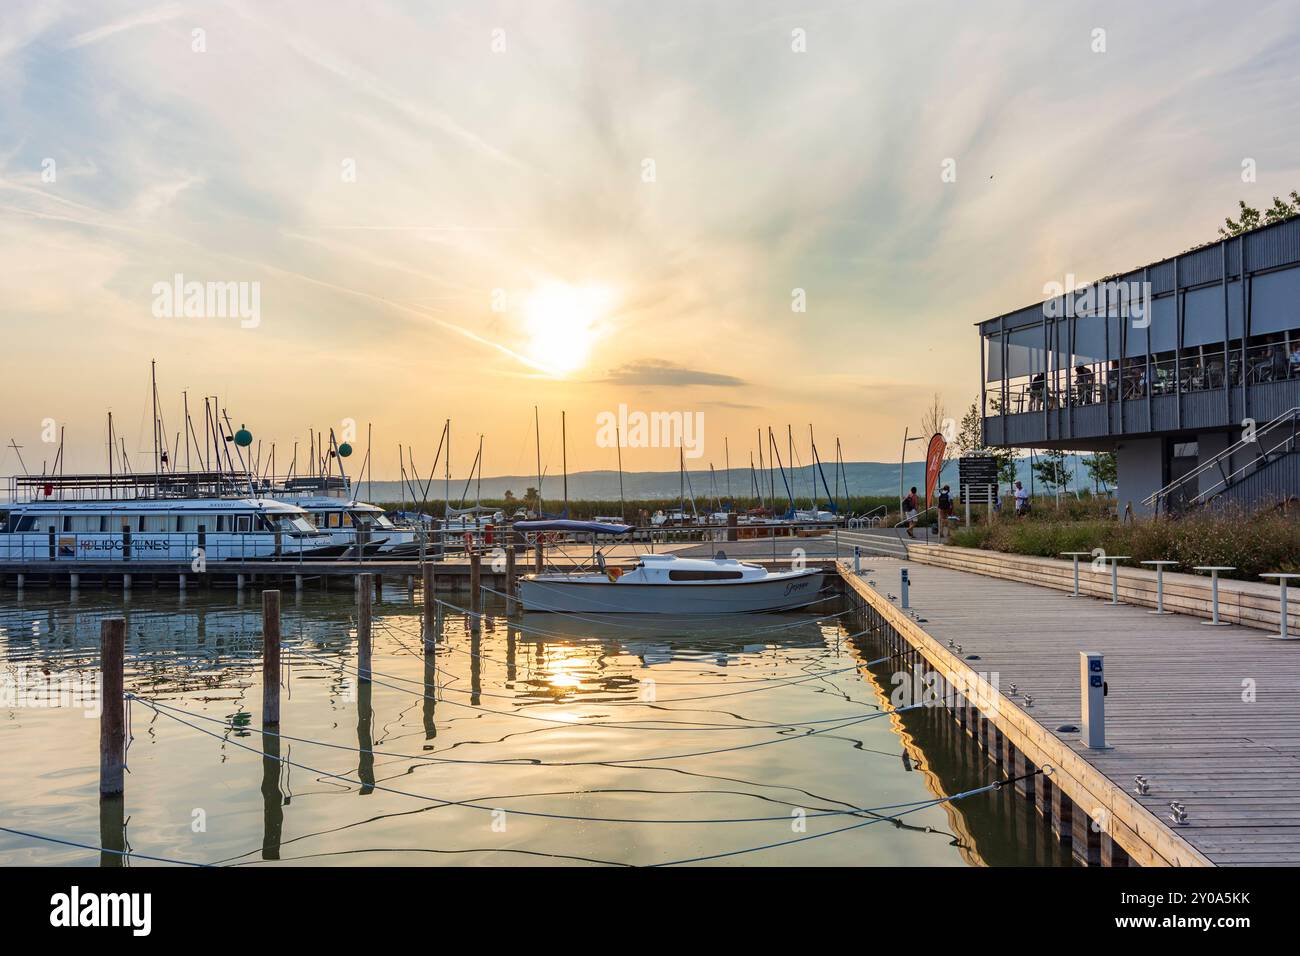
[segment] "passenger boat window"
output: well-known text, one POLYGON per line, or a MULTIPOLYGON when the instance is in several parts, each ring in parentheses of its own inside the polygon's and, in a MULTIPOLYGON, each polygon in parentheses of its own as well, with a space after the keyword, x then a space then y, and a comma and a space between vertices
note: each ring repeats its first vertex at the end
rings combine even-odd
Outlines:
POLYGON ((670 570, 668 579, 675 581, 733 580, 742 578, 744 573, 740 571, 708 570, 670 570))
POLYGON ((248 515, 238 515, 238 531, 241 533, 249 533, 252 529, 252 516, 248 515))
POLYGON ((18 516, 15 520, 16 525, 12 530, 19 533, 28 532, 33 532, 37 530, 37 516, 33 515, 18 516))
POLYGON ((62 531, 66 533, 72 531, 72 516, 66 514, 62 519, 62 531))
POLYGON ((97 515, 74 515, 76 516, 65 516, 64 531, 74 533, 92 533, 101 531, 102 517, 97 515))
POLYGON ((224 515, 216 515, 216 531, 220 533, 228 531, 228 516, 224 515))
POLYGON ((341 525, 345 527, 349 527, 353 524, 351 513, 345 512, 340 515, 341 525))
POLYGON ((169 531, 169 525, 168 516, 163 514, 151 514, 141 516, 141 523, 140 530, 144 532, 157 533, 169 531))

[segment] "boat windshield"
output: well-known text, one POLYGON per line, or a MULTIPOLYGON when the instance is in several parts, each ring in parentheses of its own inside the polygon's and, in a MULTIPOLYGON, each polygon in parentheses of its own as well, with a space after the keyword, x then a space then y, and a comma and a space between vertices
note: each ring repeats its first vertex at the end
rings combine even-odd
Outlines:
POLYGON ((287 515, 281 517, 279 522, 280 530, 296 534, 313 534, 317 533, 317 529, 305 516, 295 515, 287 515))

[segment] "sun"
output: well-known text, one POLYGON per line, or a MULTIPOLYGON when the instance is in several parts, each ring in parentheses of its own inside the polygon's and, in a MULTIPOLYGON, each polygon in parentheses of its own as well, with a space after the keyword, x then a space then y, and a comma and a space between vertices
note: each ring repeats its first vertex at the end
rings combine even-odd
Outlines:
POLYGON ((524 302, 524 319, 529 338, 526 353, 530 359, 553 375, 560 376, 573 372, 585 365, 595 341, 603 330, 602 326, 612 298, 608 289, 598 286, 575 286, 555 281, 537 287, 524 302))

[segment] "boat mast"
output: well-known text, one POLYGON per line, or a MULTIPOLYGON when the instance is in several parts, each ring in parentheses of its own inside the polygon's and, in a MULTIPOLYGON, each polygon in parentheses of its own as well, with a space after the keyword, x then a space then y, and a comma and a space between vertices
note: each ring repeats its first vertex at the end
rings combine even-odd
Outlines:
POLYGON ((157 496, 160 480, 159 429, 157 402, 156 369, 156 360, 151 360, 151 388, 153 447, 155 485, 154 491, 157 496))
POLYGON ((537 495, 537 515, 540 519, 542 515, 542 473, 540 457, 540 431, 538 407, 536 404, 534 408, 535 414, 535 439, 536 455, 537 477, 538 484, 536 489, 537 495))
POLYGON ((729 502, 729 507, 734 511, 734 501, 729 501, 732 499, 731 480, 729 461, 729 444, 727 436, 724 436, 724 464, 726 471, 726 483, 729 502))
POLYGON ((624 496, 623 477, 621 462, 621 438, 619 425, 616 422, 616 446, 619 478, 620 500, 620 518, 625 524, 626 520, 624 496))
POLYGON ((566 414, 562 409, 562 460, 563 482, 563 514, 565 518, 569 518, 569 511, 567 487, 567 447, 566 414))

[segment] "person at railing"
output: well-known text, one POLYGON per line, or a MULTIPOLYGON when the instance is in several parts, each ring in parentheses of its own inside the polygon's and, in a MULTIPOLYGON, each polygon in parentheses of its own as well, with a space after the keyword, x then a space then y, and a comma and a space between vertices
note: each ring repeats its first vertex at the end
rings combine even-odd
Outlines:
POLYGON ((1031 379, 1029 387, 1029 410, 1032 412, 1042 410, 1044 397, 1045 383, 1045 374, 1040 372, 1034 375, 1031 379))
POLYGON ((1295 377, 1300 376, 1300 338, 1292 343, 1291 350, 1288 360, 1288 377, 1295 377))
POLYGON ((1283 345, 1274 343, 1269 349, 1270 377, 1271 381, 1281 381, 1286 378, 1289 370, 1290 364, 1283 345))
POLYGON ((1093 404, 1094 398, 1095 374, 1088 365, 1080 363, 1075 370, 1076 391, 1078 404, 1082 405, 1093 404))

